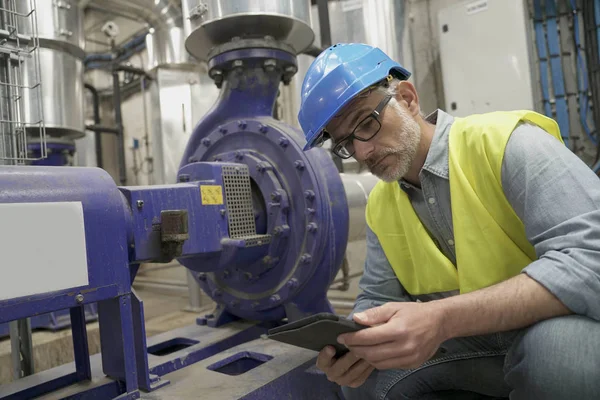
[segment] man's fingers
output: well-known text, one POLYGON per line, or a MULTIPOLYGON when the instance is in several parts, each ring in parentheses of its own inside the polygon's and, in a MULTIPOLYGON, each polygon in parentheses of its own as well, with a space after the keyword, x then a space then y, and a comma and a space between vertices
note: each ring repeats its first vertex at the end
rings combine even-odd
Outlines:
POLYGON ((338 380, 338 384, 342 386, 349 386, 349 384, 353 382, 362 376, 366 370, 373 367, 365 360, 359 360, 338 380))
POLYGON ((325 372, 332 366, 335 361, 334 357, 335 351, 332 346, 327 346, 320 352, 317 358, 316 363, 317 368, 325 372))
POLYGON ((351 382, 346 386, 348 386, 352 388, 357 388, 364 384, 365 382, 375 369, 372 365, 368 365, 368 367, 364 370, 360 376, 351 382))
POLYGON ((371 363, 385 360, 390 358, 407 357, 415 354, 420 349, 410 343, 406 343, 395 341, 371 346, 349 346, 350 350, 359 358, 365 359, 371 363))
POLYGON ((396 311, 396 307, 391 303, 387 303, 387 304, 377 307, 372 308, 359 313, 354 314, 353 319, 360 324, 367 325, 371 326, 381 324, 386 322, 394 315, 396 311))
POLYGON ((356 332, 344 334, 338 337, 338 341, 339 341, 347 346, 359 346, 376 345, 400 339, 399 334, 390 324, 386 323, 386 324, 360 330, 356 332))
POLYGON ((334 361, 333 365, 328 369, 327 375, 330 380, 336 381, 344 375, 353 365, 359 361, 359 360, 355 355, 349 352, 344 355, 338 359, 334 361))

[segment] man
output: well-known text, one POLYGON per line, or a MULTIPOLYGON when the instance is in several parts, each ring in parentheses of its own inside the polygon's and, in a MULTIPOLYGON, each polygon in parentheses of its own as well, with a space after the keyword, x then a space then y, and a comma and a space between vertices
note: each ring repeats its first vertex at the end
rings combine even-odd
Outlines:
POLYGON ((324 51, 312 64, 303 83, 299 120, 307 138, 306 150, 331 138, 333 153, 342 158, 355 157, 381 179, 370 195, 366 213, 368 223, 366 264, 352 318, 370 328, 338 338, 351 352, 336 360, 330 347, 321 350, 316 365, 341 387, 347 399, 586 399, 600 399, 600 181, 588 167, 564 146, 556 122, 542 115, 526 111, 498 112, 456 119, 439 110, 425 119, 421 113, 417 91, 408 80, 410 73, 379 50, 362 44, 338 44, 324 51))

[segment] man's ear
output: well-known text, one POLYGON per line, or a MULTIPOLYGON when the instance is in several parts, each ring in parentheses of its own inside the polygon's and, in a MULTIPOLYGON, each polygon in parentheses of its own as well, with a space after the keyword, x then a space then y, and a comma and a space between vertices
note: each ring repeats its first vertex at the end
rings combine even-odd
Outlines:
POLYGON ((395 97, 398 102, 404 105, 413 116, 416 116, 420 114, 420 108, 418 95, 416 89, 413 84, 407 81, 402 81, 396 85, 396 95, 395 97))

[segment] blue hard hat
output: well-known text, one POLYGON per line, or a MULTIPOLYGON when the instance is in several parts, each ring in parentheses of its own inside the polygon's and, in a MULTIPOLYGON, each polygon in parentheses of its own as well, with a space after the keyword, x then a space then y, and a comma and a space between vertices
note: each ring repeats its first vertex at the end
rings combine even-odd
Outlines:
POLYGON ((310 66, 303 81, 301 92, 301 105, 298 118, 305 135, 307 143, 303 150, 309 150, 322 135, 324 128, 330 120, 334 116, 359 93, 391 75, 404 81, 410 77, 410 73, 399 64, 391 59, 381 49, 364 44, 349 43, 333 45, 319 55, 310 66))

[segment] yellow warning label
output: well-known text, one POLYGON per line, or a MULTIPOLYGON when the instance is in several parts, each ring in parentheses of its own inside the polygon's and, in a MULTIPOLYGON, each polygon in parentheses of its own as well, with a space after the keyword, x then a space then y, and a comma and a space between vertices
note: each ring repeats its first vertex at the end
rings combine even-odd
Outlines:
POLYGON ((221 205, 224 203, 223 200, 222 187, 219 185, 200 185, 201 195, 201 201, 203 205, 221 205))

